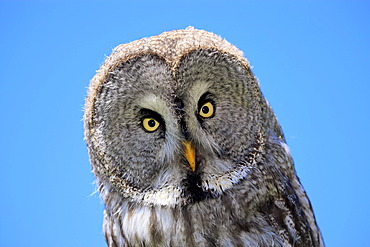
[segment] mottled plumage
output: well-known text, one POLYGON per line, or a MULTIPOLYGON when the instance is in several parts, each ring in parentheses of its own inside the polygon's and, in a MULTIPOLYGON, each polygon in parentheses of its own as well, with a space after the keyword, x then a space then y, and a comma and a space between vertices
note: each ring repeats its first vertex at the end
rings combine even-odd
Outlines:
POLYGON ((92 166, 105 207, 104 220, 104 233, 109 246, 323 246, 323 242, 308 198, 295 172, 293 162, 282 131, 275 116, 261 92, 258 83, 241 51, 218 36, 205 31, 189 28, 170 32, 118 46, 108 58, 92 80, 89 89, 85 107, 85 136, 92 166))

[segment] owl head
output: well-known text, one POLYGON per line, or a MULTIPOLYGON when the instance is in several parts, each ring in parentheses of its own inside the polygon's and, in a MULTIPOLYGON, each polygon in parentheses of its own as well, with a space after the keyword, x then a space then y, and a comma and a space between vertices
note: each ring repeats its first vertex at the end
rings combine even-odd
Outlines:
POLYGON ((284 142, 284 137, 274 115, 261 93, 258 83, 241 51, 217 35, 205 31, 188 28, 170 32, 118 46, 108 58, 92 80, 89 89, 85 109, 85 136, 94 173, 101 191, 117 192, 124 199, 138 203, 174 206, 217 197, 237 184, 260 165, 258 161, 266 141, 272 137, 284 142))
POLYGON ((92 166, 102 198, 105 204, 104 229, 106 239, 109 246, 209 246, 324 246, 309 200, 294 170, 294 166, 281 129, 274 114, 262 94, 258 83, 241 51, 217 35, 190 27, 184 30, 177 30, 117 46, 91 81, 85 106, 84 124, 86 141, 92 166))

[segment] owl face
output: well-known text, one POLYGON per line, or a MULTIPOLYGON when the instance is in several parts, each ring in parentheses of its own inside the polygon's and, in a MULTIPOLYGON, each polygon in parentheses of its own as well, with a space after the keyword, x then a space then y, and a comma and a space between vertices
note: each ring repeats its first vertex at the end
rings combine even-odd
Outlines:
POLYGON ((129 199, 141 201, 150 198, 151 203, 168 203, 172 204, 185 203, 217 196, 223 191, 230 188, 246 175, 245 166, 252 168, 249 158, 260 144, 258 138, 261 134, 260 108, 261 100, 258 90, 258 84, 248 68, 241 63, 232 55, 212 49, 194 49, 181 57, 175 67, 171 67, 165 59, 156 54, 141 54, 126 61, 115 68, 101 85, 94 101, 94 112, 92 120, 99 138, 100 153, 104 153, 105 165, 97 164, 102 172, 102 178, 129 199), (164 193, 167 197, 166 202, 159 199, 164 193), (239 173, 242 166, 244 173, 239 173))

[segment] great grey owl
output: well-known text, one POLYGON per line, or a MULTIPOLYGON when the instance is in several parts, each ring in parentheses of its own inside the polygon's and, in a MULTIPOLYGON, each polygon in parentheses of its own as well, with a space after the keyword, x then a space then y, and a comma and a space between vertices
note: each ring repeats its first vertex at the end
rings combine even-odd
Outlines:
POLYGON ((105 208, 103 229, 108 246, 313 246, 324 246, 323 241, 308 198, 295 172, 294 165, 281 128, 272 110, 262 94, 258 83, 241 51, 217 35, 190 27, 184 30, 177 30, 117 46, 91 81, 85 106, 84 120, 85 136, 92 167, 105 208))

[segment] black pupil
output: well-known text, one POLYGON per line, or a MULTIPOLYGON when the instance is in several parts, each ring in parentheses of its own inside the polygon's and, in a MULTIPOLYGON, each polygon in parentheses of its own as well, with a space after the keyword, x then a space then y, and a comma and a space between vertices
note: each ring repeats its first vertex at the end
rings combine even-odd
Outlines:
POLYGON ((152 119, 148 121, 148 126, 153 128, 154 126, 155 128, 155 124, 156 126, 155 120, 152 119))
POLYGON ((209 111, 209 107, 207 106, 203 106, 202 108, 202 112, 205 114, 207 114, 209 111))

